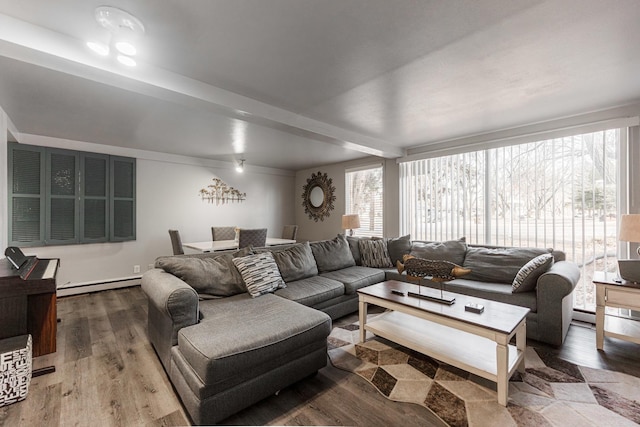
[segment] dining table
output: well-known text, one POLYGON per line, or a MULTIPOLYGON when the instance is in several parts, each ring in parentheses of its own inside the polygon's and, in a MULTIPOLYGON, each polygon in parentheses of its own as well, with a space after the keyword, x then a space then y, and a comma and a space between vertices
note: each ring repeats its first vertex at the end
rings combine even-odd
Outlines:
MULTIPOLYGON (((183 243, 183 247, 193 249, 205 253, 217 251, 238 249, 238 241, 233 239, 229 240, 225 240, 207 241, 187 243, 183 243)), ((279 238, 267 237, 266 240, 266 246, 272 246, 290 244, 296 243, 296 240, 279 238)))

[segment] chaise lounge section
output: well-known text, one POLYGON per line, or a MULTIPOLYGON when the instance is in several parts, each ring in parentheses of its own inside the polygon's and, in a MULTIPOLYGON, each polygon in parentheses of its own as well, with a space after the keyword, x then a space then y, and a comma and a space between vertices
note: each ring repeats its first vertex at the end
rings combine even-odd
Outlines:
POLYGON ((357 310, 357 288, 384 280, 384 272, 378 269, 356 266, 345 238, 341 237, 329 241, 306 243, 270 248, 260 248, 231 252, 165 257, 156 260, 156 268, 143 274, 142 287, 149 300, 148 328, 150 340, 193 422, 197 424, 213 424, 301 379, 313 374, 326 365, 327 338, 331 329, 331 320, 357 310), (255 296, 248 294, 245 281, 233 264, 234 259, 260 255, 268 252, 277 264, 277 270, 284 284, 271 292, 255 296), (332 278, 323 276, 338 270, 332 278))

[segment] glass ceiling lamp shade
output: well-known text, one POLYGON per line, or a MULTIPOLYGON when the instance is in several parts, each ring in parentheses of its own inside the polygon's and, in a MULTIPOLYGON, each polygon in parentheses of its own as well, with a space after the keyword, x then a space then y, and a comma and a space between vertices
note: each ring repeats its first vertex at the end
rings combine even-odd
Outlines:
POLYGON ((242 173, 244 170, 244 165, 245 159, 241 159, 236 166, 236 170, 238 173, 242 173))
POLYGON ((137 65, 135 60, 132 58, 128 56, 124 55, 118 55, 117 58, 118 61, 124 65, 131 67, 133 67, 137 65))
POLYGON ((350 231, 349 235, 353 237, 353 229, 356 228, 360 228, 360 222, 359 215, 357 214, 346 214, 342 216, 342 229, 346 230, 349 229, 350 231))
POLYGON ((106 44, 94 41, 90 41, 85 44, 91 49, 91 50, 101 56, 105 56, 109 55, 110 50, 108 45, 106 44))
MULTIPOLYGON (((619 240, 628 242, 632 242, 636 243, 640 242, 640 214, 625 214, 627 215, 622 215, 620 225, 619 236, 619 240)), ((640 245, 637 250, 638 255, 640 258, 640 245)))

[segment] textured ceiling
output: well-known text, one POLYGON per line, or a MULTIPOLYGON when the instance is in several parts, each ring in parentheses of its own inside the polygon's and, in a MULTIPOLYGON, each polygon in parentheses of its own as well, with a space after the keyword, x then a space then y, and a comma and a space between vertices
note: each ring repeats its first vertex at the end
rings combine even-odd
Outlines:
POLYGON ((294 170, 372 155, 394 158, 415 146, 559 118, 637 102, 640 98, 640 25, 640 2, 636 0, 593 0, 534 1, 530 0, 420 0, 261 0, 113 1, 109 3, 135 14, 146 26, 137 68, 128 69, 108 59, 97 58, 83 46, 85 40, 105 35, 93 19, 93 11, 102 1, 58 0, 0 0, 0 104, 20 132, 220 160, 244 157, 250 164, 294 170))

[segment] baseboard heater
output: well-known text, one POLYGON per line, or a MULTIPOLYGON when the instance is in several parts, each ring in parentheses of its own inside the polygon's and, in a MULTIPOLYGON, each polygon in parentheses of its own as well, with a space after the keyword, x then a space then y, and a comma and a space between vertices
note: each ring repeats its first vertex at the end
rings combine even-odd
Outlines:
POLYGON ((140 285, 141 276, 131 276, 133 277, 118 278, 105 281, 87 282, 83 283, 62 285, 57 287, 57 296, 61 297, 94 292, 106 290, 115 289, 140 285))

